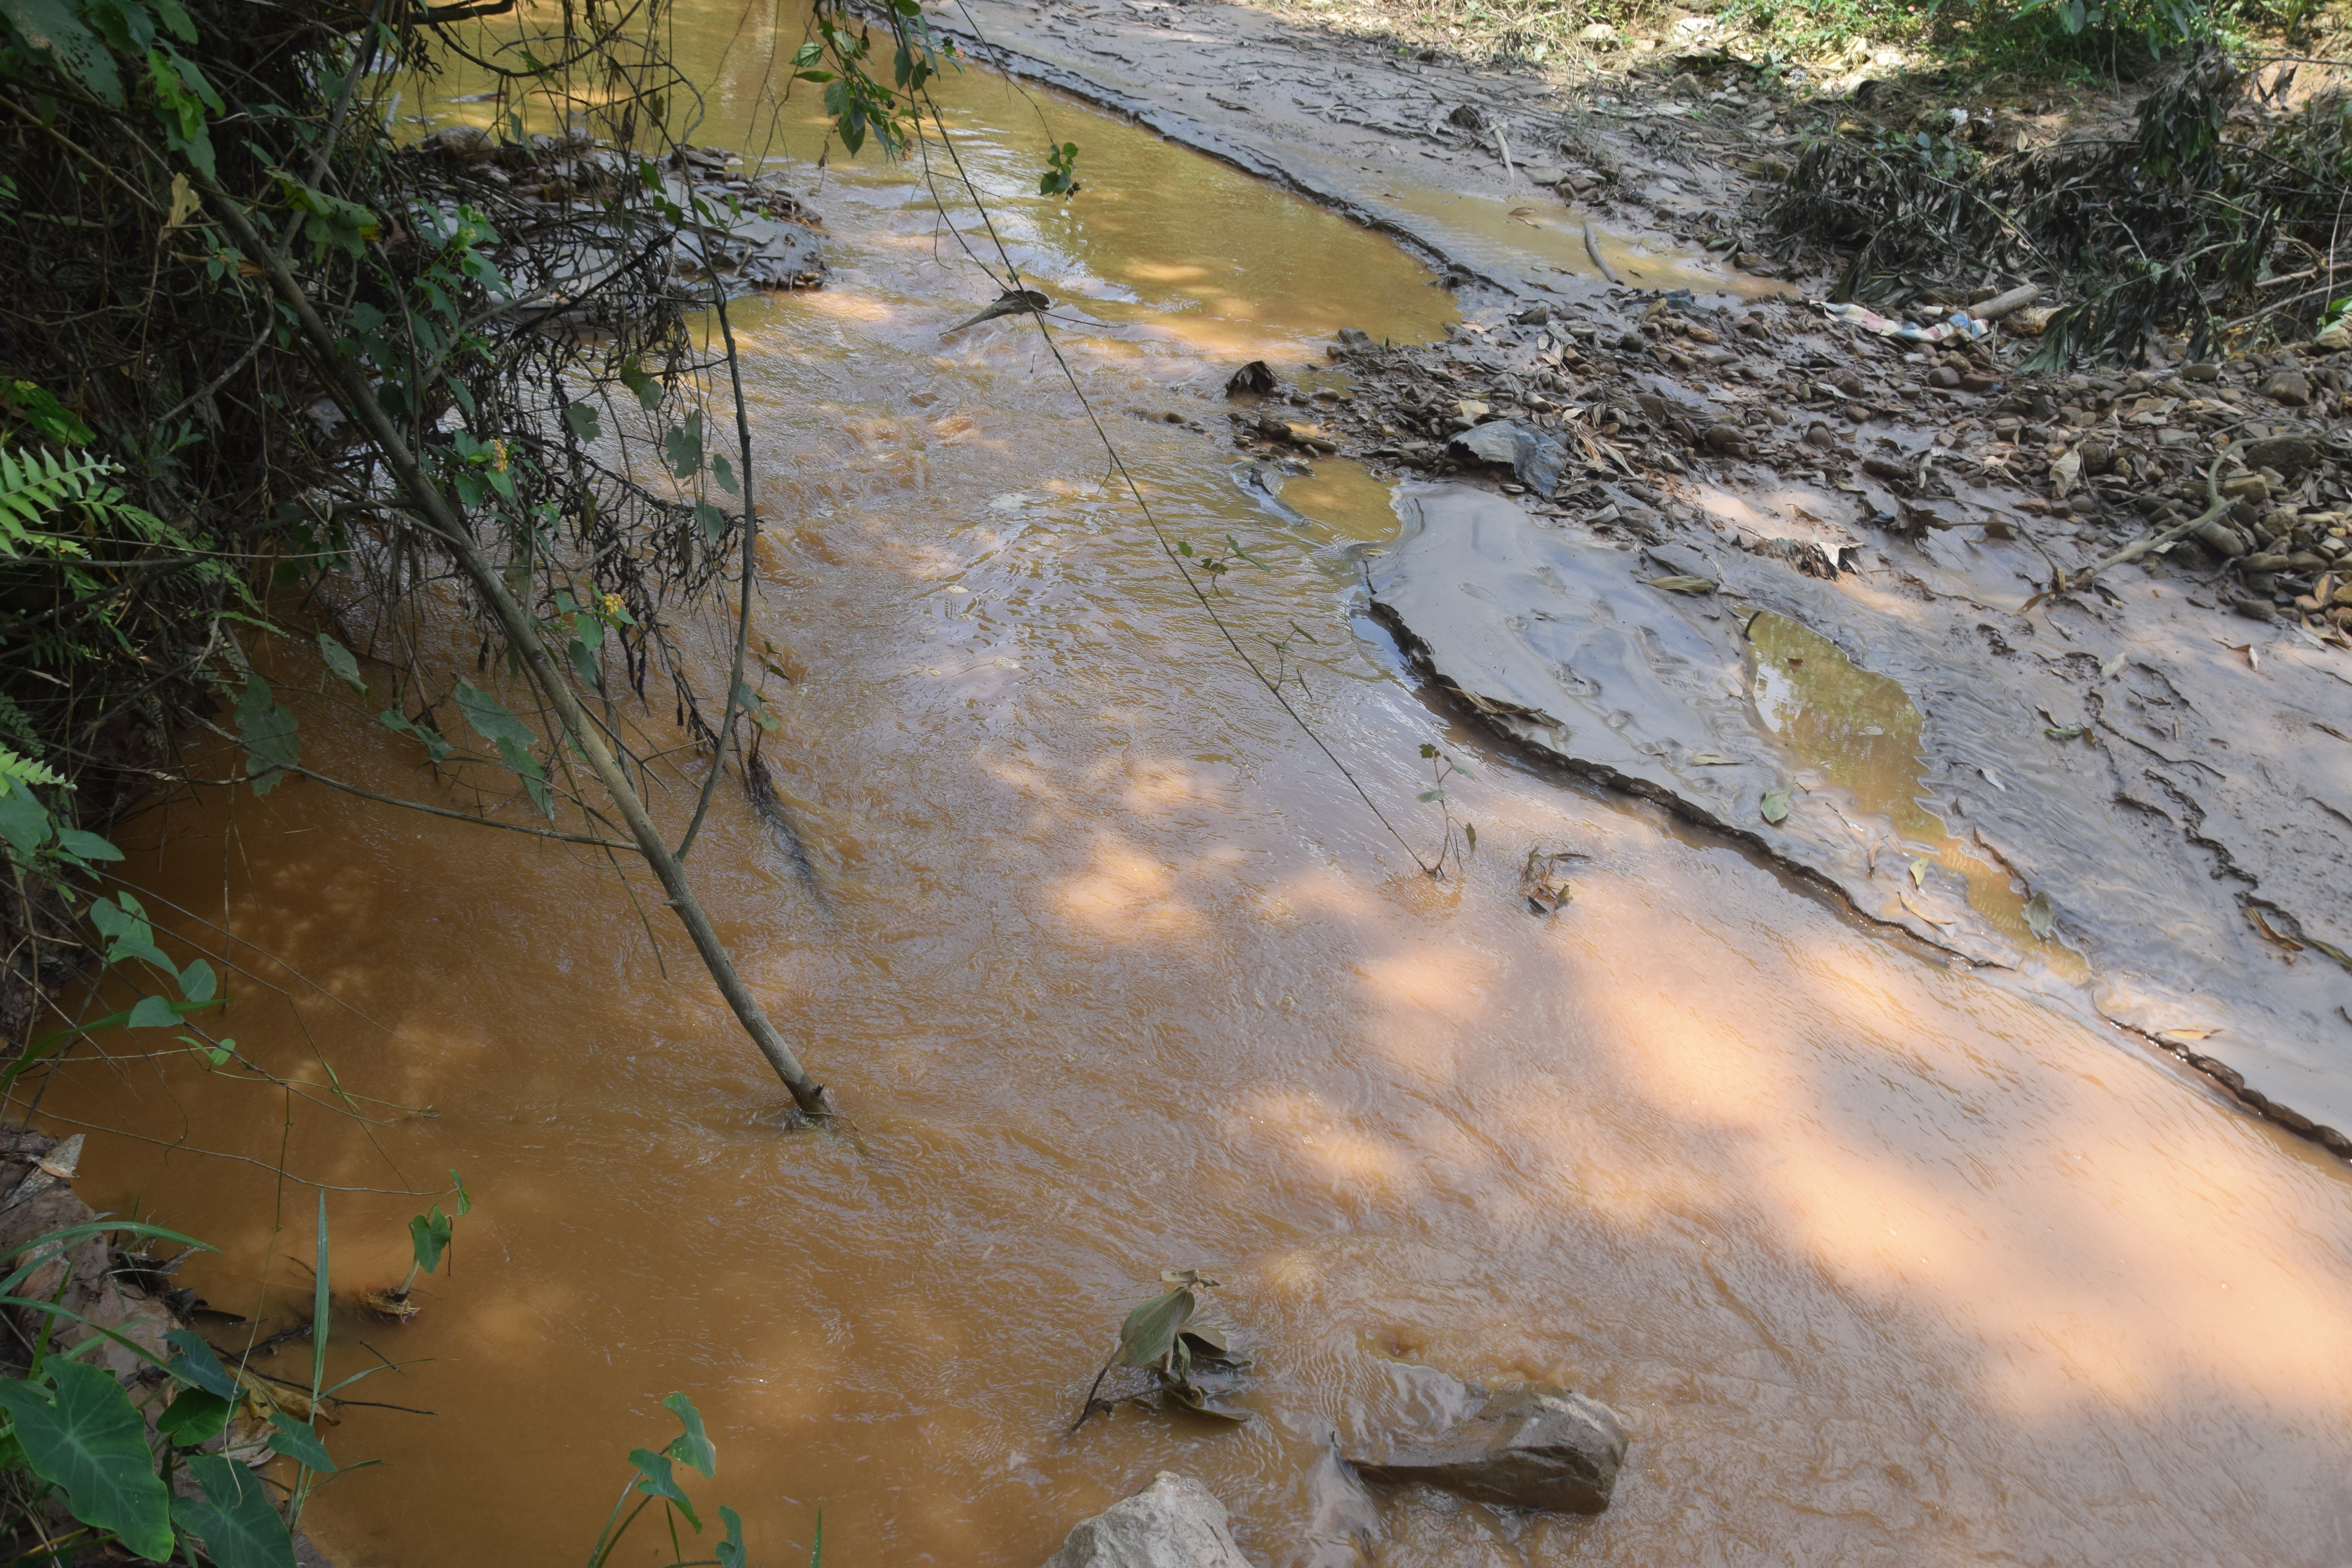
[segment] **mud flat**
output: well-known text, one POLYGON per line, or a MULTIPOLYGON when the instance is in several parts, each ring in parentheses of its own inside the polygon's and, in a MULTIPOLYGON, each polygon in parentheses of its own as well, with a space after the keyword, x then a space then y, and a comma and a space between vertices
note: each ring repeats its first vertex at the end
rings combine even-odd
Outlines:
POLYGON ((2016 341, 1914 345, 1817 317, 1790 285, 1726 268, 1686 241, 1757 193, 1754 177, 1705 157, 1662 160, 1649 121, 1688 112, 1659 93, 1601 126, 1542 80, 1413 57, 1231 5, 1035 8, 981 0, 932 15, 987 64, 1085 99, 1394 236, 1445 268, 1468 316, 1450 342, 1422 350, 1356 345, 1337 387, 1300 374, 1237 421, 1236 440, 1257 450, 1321 447, 1454 486, 1405 497, 1396 549, 1373 567, 1373 598, 1425 675, 1533 752, 1661 799, 1837 888, 1857 910, 1961 958, 2080 987, 2102 1016, 2193 1066, 2255 1111, 2352 1155, 2352 661, 2340 631, 2291 605, 2297 583, 2325 596, 2345 531, 2343 374, 2326 354, 2193 367, 2156 358, 2133 375, 2023 376, 2016 341), (2107 572, 2095 587, 2027 608, 2060 568, 2075 574, 2185 504, 2224 450, 2226 476, 2263 492, 2236 521, 2249 547, 2321 551, 2267 607, 2193 544, 2107 572), (1502 418, 1559 444, 1566 476, 1538 486, 1448 449, 1453 436, 1502 418), (1645 585, 1676 576, 1707 581, 1697 596, 1645 585))

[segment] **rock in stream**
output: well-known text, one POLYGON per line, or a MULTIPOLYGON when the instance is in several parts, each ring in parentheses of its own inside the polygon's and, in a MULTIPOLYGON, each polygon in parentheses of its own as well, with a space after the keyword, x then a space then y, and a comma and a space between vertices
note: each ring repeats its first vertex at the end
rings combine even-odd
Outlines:
POLYGON ((1470 1500, 1507 1507, 1596 1515, 1608 1508, 1630 1441, 1620 1418, 1608 1406, 1577 1393, 1529 1386, 1492 1394, 1475 1412, 1432 1440, 1399 1442, 1372 1457, 1350 1458, 1364 1478, 1386 1485, 1426 1484, 1470 1500))
POLYGON ((1233 1538, 1226 1509, 1199 1480, 1174 1472, 1160 1471, 1151 1486, 1076 1526, 1045 1568, 1252 1568, 1233 1538))

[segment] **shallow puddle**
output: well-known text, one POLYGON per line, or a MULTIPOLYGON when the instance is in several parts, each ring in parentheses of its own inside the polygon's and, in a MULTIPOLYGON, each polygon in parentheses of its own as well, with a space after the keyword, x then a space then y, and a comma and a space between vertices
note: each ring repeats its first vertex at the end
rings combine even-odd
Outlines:
MULTIPOLYGON (((1920 890, 1937 868, 1964 884, 1968 903, 2022 952, 2034 953, 2063 979, 2080 983, 2089 972, 2078 953, 2033 931, 2025 911, 2030 893, 1982 850, 1949 835, 1944 820, 1924 805, 1930 789, 1920 774, 1922 715, 1897 681, 1853 665, 1834 644, 1795 621, 1764 611, 1748 624, 1755 704, 1759 718, 1801 763, 1818 769, 1828 783, 1850 791, 1863 811, 1886 818, 1903 841, 1908 874, 1920 890)), ((1925 902, 1902 893, 1912 912, 1934 924, 1937 918, 1925 902)))
MULTIPOLYGON (((984 290, 906 174, 835 163, 824 187, 835 273, 826 291, 743 307, 769 534, 758 618, 784 734, 766 750, 792 835, 724 787, 691 865, 751 984, 855 1119, 837 1135, 777 1136, 780 1100, 641 877, 580 850, 288 785, 259 800, 213 795, 142 818, 125 872, 231 975, 226 1028, 280 1083, 241 1081, 140 1036, 70 1063, 41 1101, 57 1129, 93 1125, 86 1195, 219 1243, 182 1280, 253 1323, 205 1325, 226 1346, 305 1316, 314 1182, 328 1184, 338 1300, 398 1278, 419 1198, 460 1169, 478 1204, 405 1328, 336 1315, 333 1374, 381 1363, 331 1438, 348 1464, 310 1523, 350 1565, 580 1561, 677 1388, 708 1415, 720 1463, 696 1498, 742 1511, 756 1561, 802 1560, 822 1509, 827 1562, 1033 1568, 1076 1521, 1171 1467, 1198 1474, 1232 1507, 1244 1545, 1276 1568, 1355 1560, 1330 1523, 1325 1455, 1406 1409, 1399 1358, 1485 1380, 1572 1384, 1623 1412, 1635 1441, 1615 1507, 1601 1519, 1525 1519, 1417 1493, 1387 1504, 1370 1561, 1391 1567, 1517 1563, 2339 1561, 2352 1537, 2352 1212, 2343 1169, 2053 1008, 1916 957, 1733 849, 1663 831, 1654 813, 1561 786, 1446 728, 1352 632, 1350 578, 1234 480, 1231 449, 1159 414, 1214 426, 1237 361, 1311 362, 1338 324, 1399 337, 1437 330, 1444 292, 1375 237, 1119 125, 1051 105, 1095 162, 1078 203, 1038 204, 1030 107, 975 76, 959 89, 972 159, 1034 274, 1104 322, 1066 335, 1076 373, 1175 536, 1249 552, 1212 601, 1419 853, 1436 847, 1424 742, 1470 764, 1446 807, 1479 828, 1477 855, 1433 883, 1241 667, 1105 476, 1103 449, 1032 327, 1001 323, 940 342, 984 290), (1065 1435, 1120 1320, 1168 1266, 1204 1268, 1254 1368, 1240 1431, 1129 1407, 1065 1435), (1527 854, 1578 849, 1570 905, 1538 921, 1517 890, 1527 854)), ((1859 672, 1833 676, 1791 627, 1762 687, 1782 736, 1935 845, 1895 702, 1859 672)), ((380 791, 478 804, 320 692, 289 691, 313 765, 380 791)), ((1339 536, 1388 528, 1384 486, 1329 461, 1281 498, 1339 536)), ((699 772, 676 753, 656 809, 682 823, 699 772)), ((719 37, 709 9, 681 13, 688 37, 719 37)))

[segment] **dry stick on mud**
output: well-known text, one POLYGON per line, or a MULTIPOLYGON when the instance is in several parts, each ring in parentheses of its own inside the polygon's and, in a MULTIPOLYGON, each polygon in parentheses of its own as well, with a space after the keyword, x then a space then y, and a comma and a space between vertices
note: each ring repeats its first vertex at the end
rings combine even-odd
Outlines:
POLYGON ((242 207, 209 176, 194 174, 197 188, 296 316, 319 367, 345 412, 366 431, 429 528, 451 551, 496 615, 507 637, 620 811, 638 851, 651 866, 716 984, 748 1035, 792 1094, 800 1112, 810 1117, 828 1116, 835 1109, 826 1089, 811 1079, 741 978, 688 883, 682 864, 666 842, 620 765, 542 646, 524 612, 408 447, 390 417, 339 348, 336 340, 277 248, 257 233, 242 207))
POLYGON ((2140 559, 2147 553, 2179 541, 2221 516, 2230 504, 2221 494, 2217 481, 2222 459, 2217 458, 2209 472, 2209 510, 2162 532, 2151 531, 2074 574, 2060 571, 2052 586, 2030 598, 2017 613, 2024 614, 2056 595, 2085 587, 2105 570, 2140 559))

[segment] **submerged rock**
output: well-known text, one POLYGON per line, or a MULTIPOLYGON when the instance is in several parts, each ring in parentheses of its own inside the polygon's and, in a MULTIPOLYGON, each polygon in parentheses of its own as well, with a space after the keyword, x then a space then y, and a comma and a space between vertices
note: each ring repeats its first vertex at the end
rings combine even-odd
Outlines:
POLYGON ((1161 1470, 1151 1486, 1076 1526, 1045 1568, 1252 1568, 1233 1538, 1226 1509, 1198 1479, 1161 1470))
POLYGON ((1606 1406, 1580 1394, 1529 1386, 1494 1394, 1472 1415, 1433 1441, 1400 1444, 1378 1458, 1350 1460, 1367 1479, 1390 1485, 1427 1484, 1468 1499, 1504 1506, 1592 1514, 1607 1509, 1630 1442, 1620 1417, 1606 1406))

